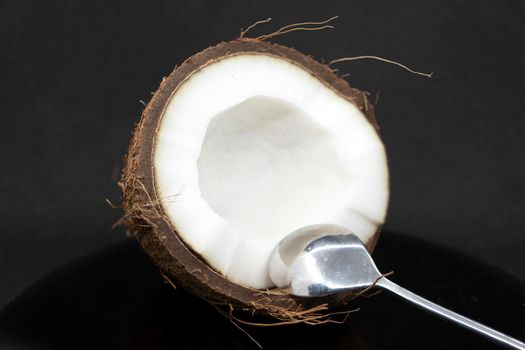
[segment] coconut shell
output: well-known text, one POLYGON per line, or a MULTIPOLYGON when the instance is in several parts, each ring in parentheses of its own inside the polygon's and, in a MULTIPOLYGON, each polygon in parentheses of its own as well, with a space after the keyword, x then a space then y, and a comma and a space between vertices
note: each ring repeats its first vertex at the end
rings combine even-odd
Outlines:
MULTIPOLYGON (((375 119, 373 107, 368 101, 365 92, 351 87, 328 67, 294 49, 275 44, 253 39, 241 39, 234 41, 221 43, 202 51, 191 57, 164 79, 143 112, 141 119, 135 129, 125 162, 121 184, 123 195, 124 222, 127 226, 130 234, 137 239, 142 248, 159 268, 163 276, 173 285, 183 288, 220 307, 225 306, 231 316, 230 310, 242 310, 274 316, 277 322, 290 323, 305 321, 315 322, 323 320, 324 316, 322 312, 331 306, 345 303, 351 296, 335 296, 319 299, 307 299, 291 296, 284 290, 277 289, 267 290, 256 290, 233 283, 211 267, 181 239, 163 211, 156 192, 153 158, 155 139, 165 108, 174 92, 194 73, 207 65, 227 57, 245 53, 267 55, 284 59, 304 69, 316 77, 328 87, 358 107, 378 132, 378 127, 375 119)), ((367 249, 372 250, 376 243, 380 229, 367 244, 367 249)))

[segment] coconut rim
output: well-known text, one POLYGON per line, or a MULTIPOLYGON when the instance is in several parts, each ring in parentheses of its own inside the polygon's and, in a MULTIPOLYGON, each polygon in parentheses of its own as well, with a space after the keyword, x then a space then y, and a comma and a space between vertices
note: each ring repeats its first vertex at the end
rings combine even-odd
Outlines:
MULTIPOLYGON (((226 304, 248 310, 259 310, 279 318, 303 318, 303 310, 311 308, 317 312, 320 305, 331 305, 340 304, 349 296, 335 296, 318 299, 305 299, 292 296, 282 289, 259 290, 233 283, 208 264, 205 259, 184 242, 175 229, 163 209, 157 194, 157 188, 155 183, 154 154, 156 139, 166 107, 181 85, 196 72, 208 65, 235 55, 248 54, 268 55, 285 60, 300 67, 311 74, 327 87, 357 107, 371 124, 379 137, 379 128, 376 122, 373 106, 369 103, 365 92, 350 87, 346 81, 339 77, 327 66, 291 48, 254 39, 240 39, 229 42, 224 42, 204 50, 189 58, 164 79, 143 112, 140 123, 136 127, 127 158, 121 184, 124 194, 125 221, 130 231, 139 241, 142 247, 164 272, 165 276, 214 304, 226 304)), ((381 230, 381 224, 366 245, 368 250, 372 251, 376 244, 381 230)))

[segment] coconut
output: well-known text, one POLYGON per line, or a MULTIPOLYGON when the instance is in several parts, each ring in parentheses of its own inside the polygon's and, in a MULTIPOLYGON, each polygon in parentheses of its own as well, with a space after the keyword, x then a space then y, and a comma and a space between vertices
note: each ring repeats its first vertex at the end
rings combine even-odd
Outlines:
POLYGON ((285 289, 276 289, 268 275, 268 259, 279 241, 290 232, 309 224, 330 223, 347 227, 360 237, 370 251, 374 248, 385 218, 389 193, 387 162, 384 147, 379 136, 373 106, 369 104, 366 93, 350 86, 327 66, 291 48, 255 39, 241 38, 211 47, 191 57, 164 79, 146 107, 136 128, 127 155, 122 179, 124 220, 129 230, 170 283, 188 290, 216 305, 273 315, 282 321, 315 320, 319 311, 336 304, 344 303, 348 298, 302 299, 289 295, 285 289))

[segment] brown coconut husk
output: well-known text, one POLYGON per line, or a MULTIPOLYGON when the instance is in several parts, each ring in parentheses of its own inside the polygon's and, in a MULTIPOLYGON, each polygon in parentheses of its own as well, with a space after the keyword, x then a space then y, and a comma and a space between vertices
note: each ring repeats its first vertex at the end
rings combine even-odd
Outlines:
MULTIPOLYGON (((331 68, 293 49, 258 39, 240 38, 234 41, 222 43, 204 50, 191 57, 164 79, 143 112, 141 119, 135 129, 125 162, 122 178, 120 183, 123 193, 124 222, 130 234, 137 239, 143 249, 160 269, 163 277, 173 286, 184 288, 214 305, 225 315, 242 323, 252 324, 247 315, 260 314, 270 316, 271 320, 267 324, 283 324, 304 323, 315 324, 333 321, 329 312, 331 307, 348 303, 354 296, 353 294, 336 295, 318 299, 297 298, 282 289, 258 290, 232 283, 221 274, 208 265, 206 261, 181 239, 170 220, 163 211, 156 189, 153 156, 155 139, 165 108, 171 97, 184 82, 195 72, 212 63, 225 58, 246 53, 272 56, 284 59, 311 73, 332 90, 358 107, 377 131, 379 131, 374 114, 374 109, 367 99, 367 93, 349 86, 347 82, 336 75, 331 68)), ((373 238, 366 243, 368 249, 372 251, 379 237, 380 227, 373 238)))

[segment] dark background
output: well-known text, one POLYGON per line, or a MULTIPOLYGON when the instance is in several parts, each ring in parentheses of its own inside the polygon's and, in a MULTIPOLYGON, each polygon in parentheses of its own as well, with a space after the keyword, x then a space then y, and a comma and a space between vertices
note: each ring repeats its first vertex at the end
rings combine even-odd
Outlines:
MULTIPOLYGON (((0 308, 30 285, 58 267, 126 238, 123 228, 111 230, 121 211, 110 209, 105 197, 118 204, 120 195, 116 184, 133 125, 138 121, 143 107, 138 100, 148 101, 163 77, 185 58, 215 43, 236 38, 240 29, 259 19, 273 17, 274 21, 255 30, 254 35, 270 32, 285 24, 308 20, 321 20, 339 14, 334 31, 293 33, 273 40, 327 60, 347 56, 372 54, 396 60, 419 70, 435 72, 433 80, 412 75, 396 67, 371 60, 339 64, 353 86, 372 92, 372 101, 380 91, 376 112, 390 160, 392 197, 386 228, 454 249, 505 270, 525 282, 525 137, 525 89, 522 85, 525 71, 525 4, 519 1, 438 2, 402 1, 229 1, 0 1, 0 308)), ((443 260, 443 269, 455 269, 443 260)))

